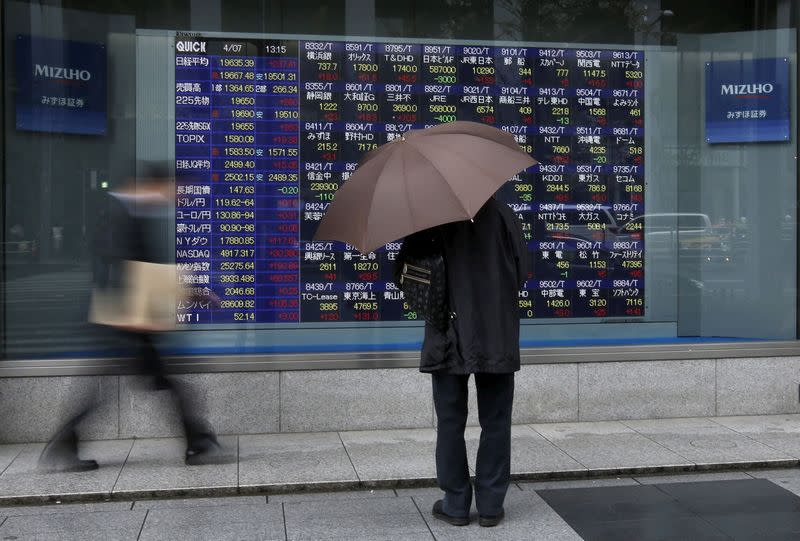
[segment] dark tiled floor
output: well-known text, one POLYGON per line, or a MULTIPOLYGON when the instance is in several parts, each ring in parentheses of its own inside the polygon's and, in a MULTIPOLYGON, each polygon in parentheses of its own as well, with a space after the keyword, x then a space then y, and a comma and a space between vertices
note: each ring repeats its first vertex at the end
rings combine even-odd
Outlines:
POLYGON ((732 480, 627 486, 539 490, 539 494, 567 523, 587 541, 614 540, 658 541, 713 540, 755 540, 800 539, 800 497, 765 479, 732 480))

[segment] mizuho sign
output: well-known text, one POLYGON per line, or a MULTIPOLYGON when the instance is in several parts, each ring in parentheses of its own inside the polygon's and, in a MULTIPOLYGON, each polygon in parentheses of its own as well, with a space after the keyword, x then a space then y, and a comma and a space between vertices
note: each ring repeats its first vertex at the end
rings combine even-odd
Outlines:
POLYGON ((774 84, 766 82, 768 83, 746 84, 733 84, 721 85, 721 95, 760 95, 773 93, 774 89, 774 84))
POLYGON ((88 70, 82 69, 60 67, 36 64, 34 68, 34 77, 43 77, 52 79, 73 80, 87 81, 91 80, 92 76, 88 70))
POLYGON ((788 57, 752 58, 728 60, 714 60, 705 62, 705 141, 710 144, 723 143, 774 142, 785 142, 790 140, 791 130, 790 100, 791 78, 791 63, 788 57))

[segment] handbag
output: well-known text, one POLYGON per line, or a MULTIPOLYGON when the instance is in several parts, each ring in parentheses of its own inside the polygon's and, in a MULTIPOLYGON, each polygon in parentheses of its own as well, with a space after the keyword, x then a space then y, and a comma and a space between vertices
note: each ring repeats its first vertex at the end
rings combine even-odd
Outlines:
POLYGON ((114 287, 97 287, 93 290, 89 310, 89 321, 96 324, 134 331, 147 331, 152 332, 173 330, 176 323, 176 308, 179 301, 186 298, 185 289, 178 284, 177 270, 175 264, 162 264, 125 260, 122 264, 121 284, 114 287))
POLYGON ((399 270, 396 280, 408 305, 417 312, 418 316, 429 324, 440 330, 445 330, 452 315, 449 309, 446 267, 441 235, 431 229, 406 237, 398 257, 399 270))

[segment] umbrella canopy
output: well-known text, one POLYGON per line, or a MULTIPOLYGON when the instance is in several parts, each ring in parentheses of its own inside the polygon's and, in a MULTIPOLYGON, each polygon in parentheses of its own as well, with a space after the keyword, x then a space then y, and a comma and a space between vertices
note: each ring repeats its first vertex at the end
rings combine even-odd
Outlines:
POLYGON ((512 135, 496 128, 473 122, 457 121, 422 130, 413 130, 369 153, 353 174, 336 193, 315 235, 315 240, 338 240, 347 242, 366 254, 387 243, 424 229, 449 222, 472 219, 488 199, 513 175, 537 163, 519 147, 512 135))

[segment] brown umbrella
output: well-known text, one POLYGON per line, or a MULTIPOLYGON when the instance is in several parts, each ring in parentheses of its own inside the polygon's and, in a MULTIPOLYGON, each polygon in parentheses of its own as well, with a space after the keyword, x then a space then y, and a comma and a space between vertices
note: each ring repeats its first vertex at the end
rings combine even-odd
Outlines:
POLYGON ((458 121, 422 130, 413 130, 369 153, 353 174, 337 192, 315 234, 315 240, 339 240, 349 243, 365 253, 412 233, 441 224, 473 218, 486 201, 512 176, 538 162, 520 148, 512 135, 496 128, 473 122, 458 121))

